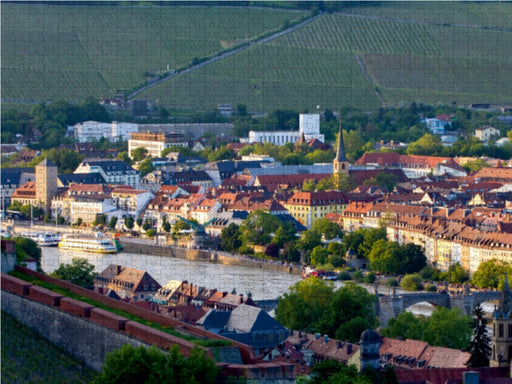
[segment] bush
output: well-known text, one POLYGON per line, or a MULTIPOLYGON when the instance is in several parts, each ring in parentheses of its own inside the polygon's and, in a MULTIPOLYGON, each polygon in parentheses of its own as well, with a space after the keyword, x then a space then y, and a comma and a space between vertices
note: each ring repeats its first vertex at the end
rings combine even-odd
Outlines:
POLYGON ((338 280, 346 281, 351 279, 350 273, 348 271, 344 270, 345 271, 341 271, 338 275, 338 280))
POLYGON ((435 285, 431 284, 426 284, 425 286, 425 290, 428 292, 437 292, 437 287, 435 285))
POLYGON ((364 283, 371 284, 375 282, 376 278, 375 274, 374 272, 370 272, 365 275, 367 276, 364 276, 363 281, 364 283))
POLYGON ((358 282, 362 282, 364 278, 364 276, 361 270, 356 270, 352 275, 352 279, 358 282))
POLYGON ((397 278, 391 277, 389 278, 387 278, 384 284, 388 286, 397 286, 399 285, 397 280, 395 279, 397 278))
POLYGON ((405 275, 402 280, 400 285, 403 289, 411 291, 421 290, 422 288, 422 280, 421 275, 417 274, 408 274, 410 275, 405 275))
POLYGON ((153 229, 148 229, 146 232, 146 236, 149 237, 154 237, 156 235, 156 231, 153 229))

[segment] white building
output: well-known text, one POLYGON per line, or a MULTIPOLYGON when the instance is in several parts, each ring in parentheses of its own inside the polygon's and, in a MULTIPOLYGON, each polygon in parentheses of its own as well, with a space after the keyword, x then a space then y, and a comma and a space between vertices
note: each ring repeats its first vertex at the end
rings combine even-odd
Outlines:
POLYGON ((268 142, 275 145, 283 145, 287 143, 294 143, 298 141, 303 133, 307 141, 314 138, 322 142, 325 141, 324 135, 320 133, 320 114, 300 114, 299 119, 299 131, 250 131, 248 139, 243 141, 250 143, 263 143, 268 142))
POLYGON ((188 139, 184 134, 175 132, 133 132, 128 142, 128 153, 131 154, 134 149, 142 147, 146 149, 151 157, 160 157, 163 150, 170 147, 188 147, 188 139))
POLYGON ((85 159, 77 168, 74 172, 74 174, 81 174, 100 173, 103 177, 107 184, 118 184, 127 185, 137 189, 139 188, 140 178, 140 172, 134 169, 124 161, 108 159, 85 159))
POLYGON ((481 142, 486 143, 493 138, 496 138, 500 136, 500 131, 492 126, 487 125, 482 127, 475 130, 475 137, 479 139, 481 142))
POLYGON ((87 121, 85 122, 78 123, 73 126, 74 137, 81 143, 93 141, 105 138, 112 142, 117 141, 119 138, 126 141, 129 137, 129 134, 138 131, 138 124, 130 123, 120 123, 115 121, 111 123, 98 122, 94 121, 87 121))

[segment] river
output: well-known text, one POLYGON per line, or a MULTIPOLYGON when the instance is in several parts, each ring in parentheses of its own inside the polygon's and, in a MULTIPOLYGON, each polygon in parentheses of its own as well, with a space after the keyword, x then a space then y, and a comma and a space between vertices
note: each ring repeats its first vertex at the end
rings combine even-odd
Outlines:
POLYGON ((150 255, 145 255, 123 252, 116 254, 103 255, 92 253, 60 250, 57 248, 43 247, 41 265, 44 273, 51 273, 61 264, 69 264, 75 256, 85 258, 95 266, 95 271, 99 273, 111 264, 117 264, 146 271, 162 285, 166 284, 170 280, 185 280, 193 284, 210 288, 215 288, 221 291, 231 292, 235 289, 238 294, 246 294, 251 291, 254 300, 265 300, 274 299, 288 291, 289 287, 301 279, 300 275, 294 274, 289 274, 270 269, 245 267, 246 266, 229 266, 221 264, 150 255))

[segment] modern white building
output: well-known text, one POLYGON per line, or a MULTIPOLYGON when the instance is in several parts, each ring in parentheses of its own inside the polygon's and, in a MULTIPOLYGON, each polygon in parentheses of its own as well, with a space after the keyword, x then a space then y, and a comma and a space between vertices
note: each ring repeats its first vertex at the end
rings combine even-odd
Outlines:
POLYGON ((316 139, 322 142, 325 140, 324 135, 320 133, 320 114, 300 114, 299 119, 299 131, 250 131, 248 139, 244 140, 245 142, 252 143, 263 143, 268 142, 275 145, 283 145, 287 143, 296 143, 300 138, 303 133, 306 140, 316 139))
POLYGON ((141 147, 147 149, 149 155, 153 157, 160 157, 163 150, 170 147, 174 147, 178 146, 183 147, 188 147, 188 138, 184 134, 175 132, 136 132, 131 134, 131 137, 128 141, 128 153, 131 154, 134 149, 141 147))
POLYGON ((134 169, 124 161, 108 159, 85 159, 77 168, 74 172, 74 174, 81 174, 100 173, 108 184, 118 184, 127 185, 137 189, 139 188, 140 180, 140 172, 134 169))
POLYGON ((105 138, 112 142, 119 140, 117 139, 127 140, 130 134, 138 131, 138 124, 130 123, 120 123, 115 121, 111 123, 98 122, 94 121, 88 121, 84 122, 78 123, 73 126, 74 137, 81 143, 93 141, 105 138))

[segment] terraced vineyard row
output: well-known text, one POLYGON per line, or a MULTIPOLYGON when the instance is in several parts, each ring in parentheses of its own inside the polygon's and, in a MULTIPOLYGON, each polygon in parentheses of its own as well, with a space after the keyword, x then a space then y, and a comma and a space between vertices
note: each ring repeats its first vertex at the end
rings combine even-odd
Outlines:
POLYGON ((378 105, 375 96, 371 97, 371 87, 366 81, 352 54, 335 50, 317 49, 307 49, 279 46, 265 45, 256 47, 235 56, 201 69, 186 77, 179 77, 143 94, 143 97, 156 99, 169 106, 195 99, 194 104, 206 109, 216 108, 218 102, 246 103, 252 108, 258 110, 267 109, 269 104, 281 108, 301 107, 311 109, 320 104, 324 107, 336 109, 345 104, 355 106, 370 106, 374 107, 378 105))
POLYGON ((296 47, 337 49, 356 52, 406 54, 419 54, 434 55, 440 53, 440 49, 430 34, 430 27, 422 24, 399 23, 358 18, 336 14, 327 16, 292 34, 286 35, 273 43, 277 44, 296 47))
POLYGON ((353 6, 346 8, 345 12, 352 14, 366 15, 395 20, 399 19, 432 23, 465 25, 489 27, 508 28, 512 27, 512 8, 510 3, 498 2, 475 3, 447 2, 430 2, 426 1, 420 2, 410 1, 412 2, 381 2, 378 7, 359 6, 353 6))
POLYGON ((2 4, 2 67, 10 71, 3 73, 2 99, 63 99, 72 94, 80 99, 89 95, 114 94, 116 90, 132 88, 148 79, 146 72, 160 74, 189 64, 193 59, 208 56, 239 43, 279 28, 288 20, 292 22, 304 16, 305 12, 239 7, 131 7, 42 5, 30 4, 2 4), (56 76, 64 76, 70 87, 77 87, 71 92, 62 89, 61 82, 56 76), (25 76, 29 70, 37 75, 37 79, 25 76), (91 81, 82 81, 89 76, 91 81), (98 78, 102 84, 98 88, 98 78), (6 73, 10 77, 6 82, 6 73))

